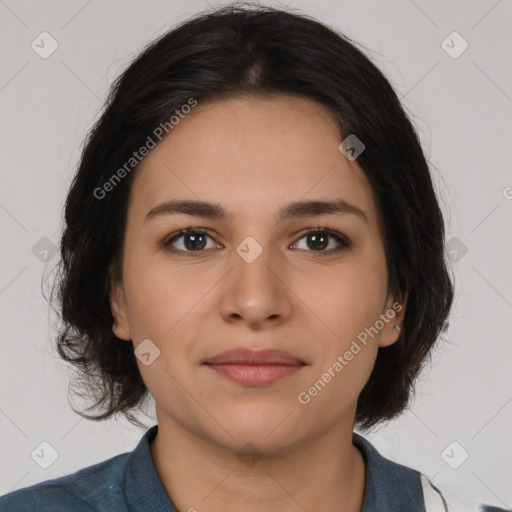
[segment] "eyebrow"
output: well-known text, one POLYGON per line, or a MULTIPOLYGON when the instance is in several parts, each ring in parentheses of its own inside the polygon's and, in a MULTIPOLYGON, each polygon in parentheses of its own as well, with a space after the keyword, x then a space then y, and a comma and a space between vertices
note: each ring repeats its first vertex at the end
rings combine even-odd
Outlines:
MULTIPOLYGON (((364 211, 358 207, 342 199, 338 199, 330 201, 318 200, 298 201, 290 203, 281 209, 278 216, 278 221, 288 220, 286 219, 329 214, 335 214, 339 215, 350 214, 357 216, 366 223, 368 223, 368 219, 364 211)), ((164 215, 181 214, 205 218, 214 218, 223 219, 232 218, 234 214, 228 214, 221 205, 199 200, 171 200, 156 206, 149 211, 146 216, 144 222, 164 215)))

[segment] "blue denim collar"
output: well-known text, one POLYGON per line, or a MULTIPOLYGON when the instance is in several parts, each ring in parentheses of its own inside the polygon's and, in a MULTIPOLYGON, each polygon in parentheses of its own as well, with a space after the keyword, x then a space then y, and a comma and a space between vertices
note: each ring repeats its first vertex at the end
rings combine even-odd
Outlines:
MULTIPOLYGON (((420 476, 418 471, 391 461, 381 455, 368 440, 355 432, 353 432, 353 443, 361 452, 365 461, 366 469, 366 484, 365 495, 362 512, 425 512, 420 476)), ((137 510, 144 510, 150 512, 177 512, 166 492, 159 478, 152 460, 150 449, 150 444, 156 436, 158 429, 158 425, 154 425, 144 435, 134 450, 130 453, 127 461, 125 477, 125 493, 130 506, 137 510)))

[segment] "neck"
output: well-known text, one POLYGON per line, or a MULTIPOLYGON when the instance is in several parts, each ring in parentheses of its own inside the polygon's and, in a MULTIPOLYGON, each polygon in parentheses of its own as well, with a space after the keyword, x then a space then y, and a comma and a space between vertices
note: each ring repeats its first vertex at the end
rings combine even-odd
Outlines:
POLYGON ((352 425, 340 431, 339 425, 334 429, 317 438, 293 447, 293 449, 280 454, 244 451, 245 456, 221 446, 208 439, 195 435, 169 419, 159 422, 158 434, 150 446, 154 465, 165 490, 178 510, 209 512, 255 511, 284 512, 301 510, 329 511, 342 509, 346 512, 361 512, 366 484, 366 469, 362 454, 352 443, 352 425))

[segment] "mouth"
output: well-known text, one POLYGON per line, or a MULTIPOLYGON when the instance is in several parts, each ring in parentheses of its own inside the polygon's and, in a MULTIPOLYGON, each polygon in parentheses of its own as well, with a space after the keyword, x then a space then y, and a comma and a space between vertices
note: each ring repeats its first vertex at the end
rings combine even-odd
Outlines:
POLYGON ((305 362, 283 351, 269 349, 256 351, 245 349, 238 349, 221 353, 207 360, 202 364, 208 367, 219 375, 246 386, 264 386, 292 375, 296 373, 307 364, 305 362))

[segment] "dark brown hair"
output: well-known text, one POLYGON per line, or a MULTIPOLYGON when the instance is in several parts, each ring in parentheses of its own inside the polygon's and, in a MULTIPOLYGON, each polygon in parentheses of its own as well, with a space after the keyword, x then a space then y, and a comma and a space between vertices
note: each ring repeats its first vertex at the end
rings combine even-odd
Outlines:
POLYGON ((189 19, 149 44, 113 84, 103 112, 88 136, 65 205, 65 223, 60 243, 61 259, 56 283, 61 321, 56 347, 60 356, 77 367, 78 395, 90 394, 95 401, 88 410, 99 407, 98 414, 78 414, 97 421, 122 412, 132 423, 140 425, 133 412, 149 395, 139 372, 132 344, 120 340, 113 334, 109 295, 111 279, 119 280, 129 193, 136 167, 112 187, 104 198, 97 192, 122 167, 153 132, 193 97, 199 102, 239 96, 289 94, 310 98, 328 107, 337 121, 343 138, 352 133, 366 145, 357 160, 373 188, 383 229, 390 292, 408 299, 399 341, 378 351, 375 367, 359 398, 355 423, 364 430, 402 413, 408 405, 415 381, 436 341, 445 328, 453 297, 453 283, 447 269, 444 248, 444 224, 427 163, 415 130, 388 80, 353 41, 311 18, 273 8, 227 6, 189 19))

